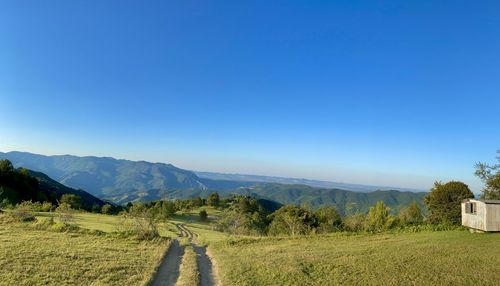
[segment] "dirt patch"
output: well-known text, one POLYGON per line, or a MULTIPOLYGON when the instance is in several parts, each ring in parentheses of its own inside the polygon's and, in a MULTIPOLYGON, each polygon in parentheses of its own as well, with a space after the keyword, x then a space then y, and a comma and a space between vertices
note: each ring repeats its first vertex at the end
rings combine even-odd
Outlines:
POLYGON ((201 246, 195 243, 196 235, 184 225, 180 224, 175 225, 180 231, 182 235, 188 237, 196 253, 197 257, 197 264, 198 270, 200 274, 200 286, 208 286, 217 285, 214 274, 213 267, 212 259, 210 257, 207 253, 207 246, 201 246))
POLYGON ((213 278, 214 285, 222 286, 222 283, 219 276, 218 269, 217 261, 214 259, 212 254, 210 250, 211 249, 207 247, 206 254, 212 263, 212 280, 213 278))
POLYGON ((203 286, 210 286, 215 285, 214 281, 213 272, 213 267, 211 259, 210 259, 206 253, 207 250, 205 246, 198 246, 194 244, 193 243, 193 248, 194 248, 197 255, 197 262, 198 268, 200 275, 200 285, 203 286))
POLYGON ((180 246, 179 242, 176 240, 174 240, 169 248, 167 253, 165 257, 161 263, 154 279, 151 285, 154 286, 174 286, 179 276, 179 272, 181 260, 184 253, 184 248, 180 246))

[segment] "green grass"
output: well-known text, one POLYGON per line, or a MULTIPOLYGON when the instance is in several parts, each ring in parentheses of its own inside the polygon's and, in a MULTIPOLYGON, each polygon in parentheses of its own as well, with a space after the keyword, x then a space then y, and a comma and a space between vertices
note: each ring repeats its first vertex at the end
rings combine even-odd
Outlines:
MULTIPOLYGON (((108 233, 124 230, 125 221, 123 217, 118 215, 109 215, 90 213, 81 212, 77 212, 73 215, 75 220, 71 223, 82 228, 93 230, 97 230, 108 233)), ((174 238, 177 237, 177 229, 173 224, 169 222, 165 222, 158 225, 160 235, 166 237, 174 238)), ((57 223, 58 221, 58 217, 57 213, 49 212, 38 212, 35 216, 39 219, 48 219, 52 216, 57 223)))
POLYGON ((210 248, 219 266, 219 274, 224 285, 296 285, 353 285, 497 285, 500 280, 500 234, 471 234, 466 231, 442 231, 398 234, 360 235, 339 234, 292 239, 288 238, 235 238, 210 244, 210 248))
MULTIPOLYGON (((97 230, 109 233, 120 230, 120 226, 123 220, 122 217, 118 216, 107 215, 91 213, 78 212, 73 214, 74 220, 72 223, 80 227, 93 230, 97 230)), ((48 218, 53 217, 57 221, 58 214, 51 212, 38 212, 36 214, 37 218, 48 218)))
MULTIPOLYGON (((115 237, 109 235, 96 235, 84 233, 69 233, 41 230, 35 230, 27 223, 20 223, 6 222, 0 218, 0 285, 146 285, 150 280, 170 241, 163 239, 141 242, 131 239, 115 237)), ((105 219, 102 223, 96 224, 89 222, 85 223, 101 229, 107 228, 105 219)))
POLYGON ((197 235, 196 240, 197 243, 206 244, 223 240, 229 238, 228 234, 214 230, 215 225, 216 221, 221 215, 221 211, 212 207, 204 207, 200 208, 194 209, 187 212, 179 212, 169 221, 172 223, 181 223, 186 225, 193 233, 197 235), (201 221, 199 215, 199 211, 204 208, 207 212, 209 217, 209 221, 201 221))
MULTIPOLYGON (((176 215, 171 221, 161 224, 160 231, 163 236, 177 237, 176 223, 184 223, 197 237, 197 243, 207 244, 217 266, 218 278, 225 285, 399 285, 497 285, 500 278, 498 267, 500 263, 500 234, 471 234, 464 230, 442 231, 424 231, 412 233, 356 234, 341 233, 293 238, 287 237, 235 237, 213 230, 214 221, 204 222, 199 220, 198 209, 188 213, 176 215)), ((0 216, 0 285, 144 285, 149 282, 168 244, 165 240, 142 242, 116 235, 108 234, 97 235, 85 232, 69 233, 34 229, 27 223, 4 223, 0 216)), ((83 228, 111 233, 121 228, 122 217, 85 213, 76 213, 75 224, 83 228)), ((180 240, 187 247, 181 268, 179 285, 195 285, 200 282, 196 262, 196 255, 185 237, 180 240)), ((53 213, 37 213, 37 219, 48 219, 53 213)), ((208 209, 209 215, 217 216, 218 210, 208 209)))

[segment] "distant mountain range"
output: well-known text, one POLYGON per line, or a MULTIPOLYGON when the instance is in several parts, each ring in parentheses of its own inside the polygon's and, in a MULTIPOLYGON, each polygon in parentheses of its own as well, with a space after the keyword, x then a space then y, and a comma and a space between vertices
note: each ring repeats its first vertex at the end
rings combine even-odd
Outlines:
POLYGON ((57 198, 59 198, 64 194, 72 194, 80 196, 83 209, 91 210, 94 205, 104 206, 106 202, 80 189, 74 189, 66 186, 50 178, 50 177, 43 173, 31 170, 28 171, 30 175, 38 180, 40 189, 50 193, 54 193, 57 198))
POLYGON ((427 190, 397 187, 381 186, 333 182, 331 181, 314 180, 298 178, 290 178, 271 176, 248 175, 244 174, 237 174, 219 173, 211 172, 193 171, 198 177, 215 180, 223 180, 236 181, 249 182, 272 183, 303 185, 320 188, 333 188, 347 190, 357 192, 369 192, 385 190, 397 190, 411 192, 424 192, 427 190))
POLYGON ((357 211, 365 211, 378 200, 382 200, 389 206, 395 209, 415 201, 422 205, 423 192, 402 192, 397 190, 383 191, 374 191, 376 187, 297 179, 293 179, 259 176, 222 174, 202 172, 194 172, 181 169, 169 164, 138 161, 120 160, 108 157, 81 157, 69 155, 48 156, 22 152, 12 152, 4 153, 0 152, 0 159, 9 159, 15 167, 23 167, 44 173, 60 183, 73 188, 82 189, 97 197, 122 204, 132 201, 146 201, 167 198, 172 199, 188 198, 197 196, 206 197, 210 192, 217 191, 222 195, 243 194, 274 201, 283 204, 307 204, 313 207, 335 205, 342 213, 349 213, 357 211), (371 192, 354 192, 350 190, 349 186, 358 191, 362 190, 371 192), (348 190, 337 188, 330 184, 336 184, 348 190))

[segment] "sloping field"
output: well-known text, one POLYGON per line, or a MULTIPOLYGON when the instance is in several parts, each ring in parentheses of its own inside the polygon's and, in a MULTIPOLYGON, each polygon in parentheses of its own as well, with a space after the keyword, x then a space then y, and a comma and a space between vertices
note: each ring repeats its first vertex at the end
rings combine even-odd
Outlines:
POLYGON ((126 238, 115 238, 108 235, 99 235, 80 233, 63 233, 52 231, 28 229, 24 224, 2 223, 0 219, 0 285, 146 285, 152 276, 169 243, 168 239, 151 242, 139 242, 135 240, 126 238))
POLYGON ((500 280, 500 234, 471 234, 466 231, 444 231, 397 234, 362 235, 349 235, 341 234, 293 239, 287 238, 236 238, 211 244, 211 248, 219 266, 219 274, 224 285, 371 285, 497 285, 500 280))

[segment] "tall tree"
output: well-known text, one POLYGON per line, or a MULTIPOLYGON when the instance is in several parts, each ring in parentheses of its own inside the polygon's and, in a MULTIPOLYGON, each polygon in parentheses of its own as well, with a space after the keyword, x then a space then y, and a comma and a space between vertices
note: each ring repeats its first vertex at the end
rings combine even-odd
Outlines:
POLYGON ((5 159, 6 160, 0 160, 0 173, 6 173, 13 172, 14 170, 14 168, 11 162, 10 161, 5 159))
POLYGON ((436 182, 430 193, 425 198, 425 203, 429 211, 429 220, 433 223, 445 223, 460 224, 461 218, 461 202, 462 200, 475 197, 466 183, 455 181, 451 181, 445 184, 440 182, 436 182))
POLYGON ((406 208, 402 209, 399 214, 400 223, 403 225, 417 225, 423 222, 423 217, 422 212, 420 208, 417 203, 418 202, 413 202, 411 205, 406 208))
POLYGON ((317 220, 312 212, 304 208, 292 205, 286 205, 281 208, 274 213, 274 218, 270 226, 269 233, 275 235, 283 234, 290 235, 293 237, 296 235, 305 234, 309 233, 312 230, 317 227, 317 220))
POLYGON ((370 207, 369 213, 366 218, 365 225, 366 230, 371 231, 375 231, 379 232, 390 228, 391 224, 393 220, 389 213, 389 208, 385 205, 383 201, 378 201, 374 207, 370 207))
MULTIPOLYGON (((480 162, 476 164, 476 168, 475 175, 479 177, 485 184, 485 187, 482 192, 481 198, 486 199, 495 199, 500 200, 500 155, 497 155, 496 160, 497 158, 498 164, 489 165, 485 163, 480 162)), ((497 154, 500 154, 500 151, 500 150, 497 150, 497 154)))
POLYGON ((334 231, 339 230, 342 223, 341 217, 335 207, 324 207, 315 211, 314 215, 316 216, 319 225, 318 230, 319 233, 325 233, 334 231))
POLYGON ((207 203, 209 206, 218 207, 220 203, 220 198, 218 193, 216 192, 214 192, 209 195, 207 199, 207 203))
POLYGON ((63 203, 70 205, 71 208, 74 209, 80 209, 82 205, 81 201, 81 197, 77 195, 73 194, 63 194, 60 199, 60 204, 64 204, 63 203))

